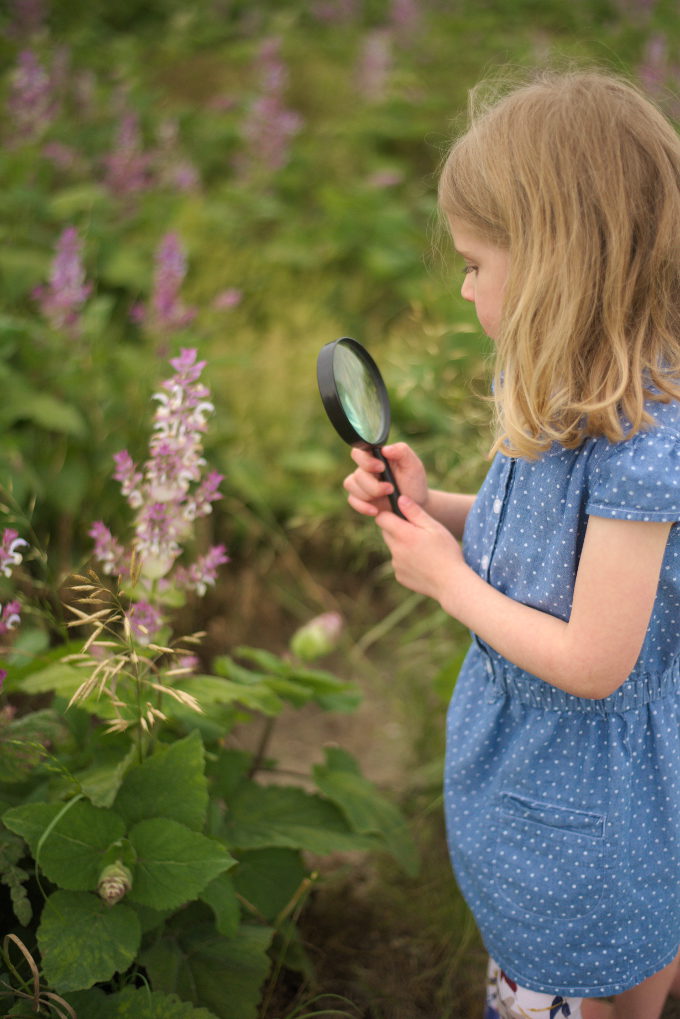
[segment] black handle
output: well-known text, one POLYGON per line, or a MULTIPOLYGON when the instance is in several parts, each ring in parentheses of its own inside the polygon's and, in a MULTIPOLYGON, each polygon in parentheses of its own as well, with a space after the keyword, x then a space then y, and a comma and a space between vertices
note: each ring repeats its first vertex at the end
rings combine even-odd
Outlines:
POLYGON ((388 461, 384 455, 380 447, 373 447, 373 452, 378 459, 382 462, 384 468, 381 479, 391 483, 393 487, 393 492, 388 495, 392 511, 403 519, 406 519, 404 515, 399 508, 398 504, 398 500, 400 493, 394 478, 388 461))

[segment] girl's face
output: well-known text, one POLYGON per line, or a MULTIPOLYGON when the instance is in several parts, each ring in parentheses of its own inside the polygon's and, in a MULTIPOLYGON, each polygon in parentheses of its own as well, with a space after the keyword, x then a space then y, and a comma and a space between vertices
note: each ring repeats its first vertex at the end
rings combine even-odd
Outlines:
POLYGON ((496 340, 499 334, 504 290, 509 270, 509 254, 507 250, 496 246, 482 239, 463 220, 451 219, 450 226, 455 248, 465 260, 464 279, 461 291, 463 298, 474 303, 477 317, 483 330, 492 340, 496 340))

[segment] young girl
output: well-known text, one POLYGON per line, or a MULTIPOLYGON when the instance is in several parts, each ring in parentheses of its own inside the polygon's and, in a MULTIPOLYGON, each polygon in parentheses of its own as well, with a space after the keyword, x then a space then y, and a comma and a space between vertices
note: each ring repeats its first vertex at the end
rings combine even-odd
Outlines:
POLYGON ((474 303, 481 326, 496 344, 495 400, 498 424, 494 461, 477 497, 429 489, 421 461, 403 442, 384 448, 401 492, 402 519, 390 511, 380 462, 363 450, 352 451, 357 468, 344 482, 353 509, 374 517, 384 535, 398 582, 435 600, 473 631, 473 642, 458 680, 449 713, 445 773, 445 808, 452 864, 491 956, 486 1016, 657 1019, 674 978, 680 937, 680 492, 680 140, 660 112, 631 85, 597 71, 540 76, 477 112, 447 156, 440 182, 440 205, 465 266, 462 296, 474 303))

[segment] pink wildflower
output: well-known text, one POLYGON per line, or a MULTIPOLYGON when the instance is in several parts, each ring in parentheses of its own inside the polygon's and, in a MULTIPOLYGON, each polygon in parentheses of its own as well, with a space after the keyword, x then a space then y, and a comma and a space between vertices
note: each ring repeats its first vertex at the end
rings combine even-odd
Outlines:
POLYGON ((133 636, 141 644, 146 645, 153 641, 162 628, 164 621, 162 613, 154 606, 147 601, 140 601, 132 604, 127 616, 133 636))
POLYGON ((414 33, 418 26, 422 13, 416 0, 391 0, 390 13, 390 18, 391 24, 400 38, 406 42, 412 38, 414 33))
POLYGON ((113 150, 104 160, 105 168, 105 182, 110 191, 116 196, 127 198, 147 190, 152 185, 151 172, 152 156, 144 152, 138 117, 134 112, 124 112, 119 124, 113 150))
POLYGON ((54 97, 53 83, 49 74, 40 63, 32 51, 26 50, 19 54, 18 63, 11 75, 10 94, 8 100, 8 110, 18 140, 30 142, 43 135, 55 117, 57 106, 54 97))
POLYGON ((368 33, 362 47, 357 74, 359 88, 365 99, 373 104, 383 101, 386 95, 388 79, 392 63, 392 56, 391 47, 392 41, 390 32, 383 29, 377 29, 368 33))
POLYGON ((159 145, 154 157, 159 185, 182 192, 196 191, 200 183, 199 170, 181 153, 179 141, 179 129, 176 119, 166 119, 160 125, 158 133, 159 145))
POLYGON ((26 541, 18 536, 18 532, 11 528, 6 528, 3 533, 0 545, 0 571, 6 577, 10 577, 13 568, 21 564, 22 560, 22 555, 17 551, 21 546, 28 545, 26 541))
POLYGON ((11 3, 13 19, 8 29, 8 35, 12 38, 18 39, 27 37, 37 34, 43 27, 45 20, 45 5, 44 0, 15 0, 11 3))
POLYGON ((103 573, 110 575, 126 575, 128 571, 126 563, 127 555, 125 549, 113 536, 108 528, 101 522, 94 522, 87 534, 95 540, 94 556, 103 566, 103 573))
POLYGON ((20 621, 20 615, 21 605, 17 600, 11 600, 1 607, 0 616, 0 635, 5 635, 10 631, 16 628, 20 621))
POLYGON ((668 66, 667 43, 665 36, 657 34, 651 37, 646 44, 643 63, 638 70, 638 75, 643 85, 651 95, 657 97, 662 93, 668 77, 668 66))
POLYGON ((206 555, 200 557, 188 569, 182 568, 175 573, 175 582, 179 587, 194 591, 200 596, 204 596, 209 586, 213 586, 216 581, 218 567, 230 561, 224 545, 213 546, 206 555))
POLYGON ((281 43, 279 38, 269 38, 262 43, 257 59, 260 81, 261 94, 252 103, 242 130, 247 149, 243 163, 246 172, 259 169, 270 173, 278 171, 288 162, 290 139, 301 130, 303 122, 299 114, 286 108, 284 98, 288 75, 280 53, 281 43))
POLYGON ((73 335, 77 333, 80 311, 91 291, 91 284, 85 283, 85 274, 81 258, 81 242, 75 227, 68 227, 62 233, 57 241, 55 257, 52 262, 47 286, 35 288, 34 296, 40 304, 42 312, 55 329, 65 329, 73 335))
POLYGON ((213 470, 203 479, 187 502, 185 510, 185 517, 190 520, 210 514, 211 510, 211 503, 219 500, 221 495, 218 488, 224 476, 213 470))
POLYGON ((193 320, 197 309, 185 306, 180 297, 180 292, 187 270, 186 257, 178 236, 172 232, 165 235, 156 249, 154 280, 149 309, 145 310, 142 306, 136 305, 132 313, 135 321, 149 325, 153 329, 164 334, 184 328, 193 320))
MULTIPOLYGON (((142 562, 142 575, 150 580, 158 580, 168 575, 180 553, 195 518, 209 514, 212 503, 221 497, 218 488, 223 476, 214 471, 203 474, 205 463, 202 450, 202 436, 207 428, 207 417, 213 410, 209 389, 199 380, 206 361, 198 361, 196 349, 181 349, 180 355, 169 362, 176 373, 161 384, 160 390, 153 395, 157 405, 149 447, 149 457, 139 471, 126 450, 115 455, 115 475, 130 506, 136 510, 134 547, 142 562)), ((120 546, 114 546, 109 532, 101 525, 96 525, 90 532, 97 542, 96 557, 114 571, 119 561, 120 546)), ((192 582, 195 586, 199 577, 206 577, 216 560, 209 558, 200 566, 192 582)))
POLYGON ((319 20, 328 23, 344 23, 352 21, 357 16, 357 0, 315 0, 311 7, 313 15, 319 20))
POLYGON ((215 310, 230 310, 236 307, 241 303, 243 296, 242 291, 237 288, 231 287, 219 293, 213 300, 212 305, 215 310))
POLYGON ((131 507, 136 508, 142 505, 143 499, 140 490, 140 486, 143 480, 143 475, 137 471, 134 462, 127 451, 123 450, 113 455, 116 467, 114 474, 114 479, 120 482, 122 494, 126 497, 131 507))

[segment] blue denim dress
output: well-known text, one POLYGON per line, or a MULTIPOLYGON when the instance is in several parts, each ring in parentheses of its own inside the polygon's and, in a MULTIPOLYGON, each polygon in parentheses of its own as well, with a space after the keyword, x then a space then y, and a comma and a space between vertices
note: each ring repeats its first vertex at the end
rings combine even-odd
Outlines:
MULTIPOLYGON (((489 953, 512 980, 534 991, 599 997, 629 989, 670 962, 680 946, 680 523, 670 531, 651 622, 638 661, 625 683, 609 697, 595 701, 571 695, 518 668, 475 636, 458 679, 448 714, 445 774, 445 809, 450 852, 459 886, 473 912, 489 953)), ((589 515, 640 521, 680 521, 680 402, 648 405, 657 425, 620 444, 590 438, 574 451, 555 446, 536 462, 497 456, 467 519, 463 545, 466 561, 484 579, 510 597, 565 620, 569 619, 577 566, 589 515)))

